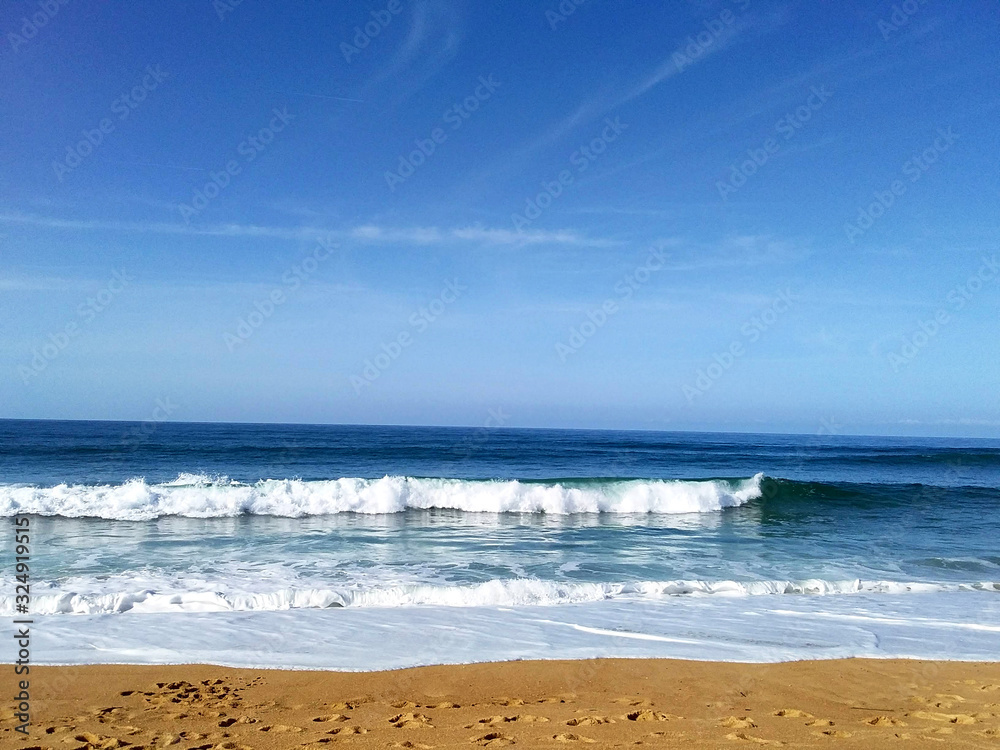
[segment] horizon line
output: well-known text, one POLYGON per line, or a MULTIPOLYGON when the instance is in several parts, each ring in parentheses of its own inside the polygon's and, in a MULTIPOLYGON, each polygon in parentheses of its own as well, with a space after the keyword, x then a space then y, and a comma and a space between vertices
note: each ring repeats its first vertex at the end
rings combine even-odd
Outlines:
POLYGON ((691 429, 612 428, 594 427, 522 427, 502 425, 435 425, 431 424, 311 422, 196 420, 158 420, 34 418, 10 417, 0 417, 0 422, 54 422, 130 424, 227 425, 297 427, 347 427, 370 428, 455 429, 502 431, 547 431, 570 432, 648 433, 714 435, 760 435, 823 438, 951 439, 1000 441, 1000 436, 942 435, 917 434, 905 435, 889 435, 877 433, 801 432, 691 429))

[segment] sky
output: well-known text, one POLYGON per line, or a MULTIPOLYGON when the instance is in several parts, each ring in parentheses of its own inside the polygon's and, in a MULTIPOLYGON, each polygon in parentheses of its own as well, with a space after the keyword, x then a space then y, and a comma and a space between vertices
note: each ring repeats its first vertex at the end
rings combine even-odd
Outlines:
POLYGON ((358 2, 219 0, 155 3, 11 0, 0 24, 0 418, 31 418, 407 424, 913 435, 1000 436, 998 312, 1000 308, 1000 6, 989 0, 826 3, 710 0, 647 3, 583 0, 500 3, 424 0, 358 2))

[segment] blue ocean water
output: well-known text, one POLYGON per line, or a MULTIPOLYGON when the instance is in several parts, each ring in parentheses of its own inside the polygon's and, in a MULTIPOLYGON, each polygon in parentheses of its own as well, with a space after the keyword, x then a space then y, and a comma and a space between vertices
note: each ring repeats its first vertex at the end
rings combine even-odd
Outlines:
MULTIPOLYGON (((760 638, 747 636, 732 653, 713 643, 713 634, 743 632, 740 627, 789 627, 788 643, 816 641, 817 618, 828 625, 823 654, 860 655, 875 648, 864 634, 837 626, 867 607, 893 628, 931 627, 922 644, 903 637, 898 655, 933 655, 943 627, 996 639, 988 623, 1000 593, 1000 441, 823 436, 389 427, 24 421, 0 421, 0 515, 32 514, 34 560, 33 611, 60 633, 62 661, 134 660, 141 650, 189 627, 202 633, 199 658, 222 649, 246 634, 298 626, 351 632, 355 651, 290 657, 294 664, 350 668, 431 663, 444 657, 410 643, 410 661, 361 656, 365 633, 403 617, 450 627, 466 621, 465 649, 451 649, 450 660, 616 654, 632 618, 667 630, 632 634, 658 645, 655 654, 701 658, 796 658, 813 653, 806 647, 753 646, 760 638), (95 635, 112 632, 140 639, 126 652, 93 652, 95 635), (696 649, 667 647, 695 616, 701 620, 696 649), (508 622, 507 642, 491 644, 489 622, 508 622), (583 636, 567 643, 549 636, 565 625, 583 636), (799 631, 788 624, 788 607, 808 614, 799 631), (531 623, 559 622, 541 634, 526 629, 531 623), (518 637, 537 646, 520 650, 518 637)), ((169 661, 194 660, 190 638, 156 658, 169 661)), ((8 574, 0 585, 0 608, 13 613, 13 580, 8 574)), ((956 655, 979 659, 984 643, 973 639, 956 655)), ((12 558, 12 534, 0 541, 5 560, 12 558)))

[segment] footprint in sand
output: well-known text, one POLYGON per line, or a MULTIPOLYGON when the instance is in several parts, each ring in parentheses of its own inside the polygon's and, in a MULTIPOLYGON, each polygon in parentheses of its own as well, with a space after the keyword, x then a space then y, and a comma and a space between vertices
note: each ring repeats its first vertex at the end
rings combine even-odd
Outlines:
POLYGON ((398 743, 394 743, 393 747, 398 747, 409 748, 417 750, 431 750, 434 746, 408 740, 398 743))
POLYGON ((343 727, 330 730, 327 734, 334 735, 347 735, 366 734, 368 730, 359 726, 353 726, 351 727, 343 727))
POLYGON ((430 722, 429 717, 419 713, 404 713, 392 717, 388 720, 391 725, 397 728, 434 728, 430 722))
POLYGON ((486 747, 497 747, 515 744, 515 739, 498 732, 493 732, 474 739, 470 742, 486 747))
POLYGON ((566 723, 569 726, 590 726, 615 723, 615 721, 609 717, 601 716, 595 716, 591 715, 569 719, 566 723))
POLYGON ((349 721, 349 717, 342 714, 333 714, 329 715, 325 715, 316 717, 311 720, 314 722, 322 722, 326 723, 333 722, 342 722, 349 721))
POLYGON ((370 701, 359 699, 355 700, 333 702, 326 704, 326 708, 331 711, 336 712, 354 710, 365 703, 370 701))
POLYGON ((428 708, 435 709, 457 709, 462 707, 460 705, 452 702, 443 702, 436 704, 427 706, 428 708))
POLYGON ((906 726, 906 723, 899 719, 883 715, 881 715, 864 720, 864 723, 873 726, 906 726))
POLYGON ((613 702, 619 704, 623 704, 634 707, 650 707, 654 704, 647 699, 640 699, 627 697, 623 697, 614 700, 613 702))
POLYGON ((95 748, 99 750, 113 750, 128 745, 129 743, 116 737, 97 735, 90 733, 83 733, 73 737, 76 741, 85 743, 85 747, 90 748, 95 748))
POLYGON ((504 697, 496 700, 496 705, 508 707, 513 706, 522 706, 526 703, 523 699, 515 698, 510 698, 504 697))
POLYGON ((166 734, 168 735, 154 736, 150 742, 159 746, 167 746, 176 744, 180 742, 182 738, 171 734, 166 734))
POLYGON ((92 713, 100 723, 111 723, 109 722, 120 720, 126 716, 124 707, 106 707, 95 709, 92 713))
POLYGON ((803 718, 810 719, 814 718, 812 714, 796 709, 781 709, 774 712, 773 715, 778 717, 793 718, 803 718))
POLYGON ((571 733, 565 733, 561 734, 553 735, 553 739, 558 742, 568 743, 572 742, 595 743, 597 741, 584 736, 571 733))
MULTIPOLYGON (((475 723, 480 724, 495 725, 504 723, 506 720, 505 716, 497 715, 496 716, 486 717, 479 720, 475 723)), ((475 724, 465 727, 470 729, 475 727, 475 724)))
POLYGON ((677 716, 656 711, 646 709, 628 713, 622 718, 629 721, 635 721, 639 722, 646 721, 664 721, 682 718, 677 716))
POLYGON ((391 702, 389 705, 394 708, 399 709, 410 709, 417 708, 418 704, 414 702, 407 700, 391 702))
POLYGON ((302 728, 296 726, 280 725, 266 725, 259 728, 259 731, 264 732, 287 733, 296 733, 304 731, 302 728))
MULTIPOLYGON (((529 723, 546 722, 550 721, 547 718, 528 714, 517 714, 508 716, 498 715, 484 718, 479 720, 477 724, 496 725, 500 725, 505 723, 520 722, 529 723)), ((471 726, 465 728, 472 728, 471 726)))
POLYGON ((932 712, 918 711, 906 714, 909 718, 921 719, 956 724, 973 724, 977 722, 976 718, 970 715, 964 714, 951 714, 932 712))
POLYGON ((121 696, 141 695, 146 703, 156 707, 183 706, 209 708, 238 707, 241 698, 239 696, 240 689, 231 687, 220 679, 202 681, 198 686, 185 681, 155 683, 155 690, 143 691, 122 691, 121 696))
POLYGON ((731 728, 740 728, 738 729, 755 728, 758 726, 752 718, 748 717, 743 718, 734 716, 730 716, 720 720, 720 726, 731 728))
POLYGON ((852 737, 852 733, 841 730, 831 729, 829 730, 825 730, 819 734, 823 736, 827 736, 832 738, 841 739, 852 737))
POLYGON ((966 701, 966 700, 963 696, 955 694, 942 694, 938 693, 940 694, 935 694, 935 698, 942 701, 949 701, 957 703, 962 703, 966 701))
POLYGON ((47 734, 63 733, 75 730, 75 726, 69 725, 63 725, 61 726, 54 726, 46 727, 44 731, 47 734))

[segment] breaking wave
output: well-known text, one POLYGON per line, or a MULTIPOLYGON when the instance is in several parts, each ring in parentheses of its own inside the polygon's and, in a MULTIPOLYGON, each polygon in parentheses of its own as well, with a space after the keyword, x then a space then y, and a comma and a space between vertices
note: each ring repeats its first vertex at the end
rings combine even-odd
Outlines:
POLYGON ((763 473, 745 480, 570 480, 564 481, 468 480, 387 476, 380 479, 348 478, 318 481, 293 479, 263 480, 252 484, 201 475, 183 474, 171 482, 150 485, 140 477, 118 485, 60 485, 45 487, 26 485, 0 485, 0 517, 19 514, 140 521, 170 515, 203 518, 249 515, 300 517, 342 513, 381 514, 401 513, 409 509, 445 509, 481 513, 540 513, 560 515, 588 513, 645 514, 709 513, 745 504, 762 496, 763 473))

